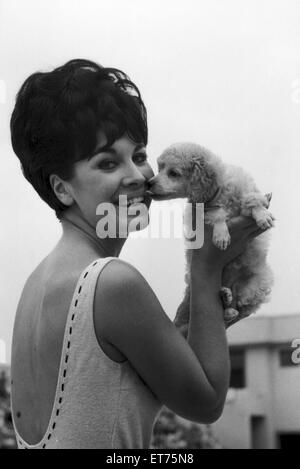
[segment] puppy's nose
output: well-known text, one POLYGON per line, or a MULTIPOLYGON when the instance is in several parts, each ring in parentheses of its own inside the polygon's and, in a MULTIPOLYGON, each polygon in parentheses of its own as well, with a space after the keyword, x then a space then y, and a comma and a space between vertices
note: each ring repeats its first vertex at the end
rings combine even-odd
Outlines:
POLYGON ((147 186, 148 184, 148 189, 149 189, 153 186, 155 181, 154 182, 155 177, 151 178, 149 181, 148 179, 147 186))

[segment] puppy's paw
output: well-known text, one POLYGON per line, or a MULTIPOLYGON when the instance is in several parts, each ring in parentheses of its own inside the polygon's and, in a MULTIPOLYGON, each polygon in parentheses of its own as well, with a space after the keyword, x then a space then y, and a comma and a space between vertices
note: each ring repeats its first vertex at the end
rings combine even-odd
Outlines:
POLYGON ((237 299, 237 306, 239 309, 243 307, 248 306, 252 304, 254 304, 255 299, 255 295, 253 293, 252 296, 250 295, 246 297, 241 297, 237 299))
POLYGON ((220 290, 220 295, 223 305, 224 308, 229 308, 227 307, 231 306, 233 299, 233 295, 231 289, 227 287, 222 287, 220 290))
POLYGON ((236 309, 232 308, 226 308, 224 312, 224 321, 228 323, 234 320, 238 317, 239 313, 236 309))
POLYGON ((257 224, 260 229, 264 229, 265 230, 274 226, 275 217, 269 212, 267 211, 263 211, 265 212, 260 212, 258 216, 256 218, 255 216, 256 222, 257 224))
POLYGON ((230 245, 231 239, 229 232, 225 232, 219 233, 221 232, 215 232, 213 235, 213 242, 215 246, 222 250, 226 250, 229 245, 230 245))

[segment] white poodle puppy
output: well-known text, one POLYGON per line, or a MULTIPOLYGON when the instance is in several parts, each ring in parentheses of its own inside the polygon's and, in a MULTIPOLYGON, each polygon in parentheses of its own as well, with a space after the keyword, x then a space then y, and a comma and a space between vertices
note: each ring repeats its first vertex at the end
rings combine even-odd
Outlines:
MULTIPOLYGON (((219 249, 226 249, 231 242, 227 222, 231 218, 241 215, 253 217, 260 228, 265 229, 273 227, 275 218, 268 210, 271 194, 263 195, 257 188, 253 179, 242 168, 223 163, 221 159, 205 148, 197 144, 191 143, 178 143, 172 145, 165 150, 157 160, 159 173, 150 182, 150 194, 154 200, 165 200, 179 198, 187 198, 189 203, 204 203, 204 222, 213 226, 213 242, 219 249)), ((227 324, 232 323, 257 311, 261 304, 269 301, 274 280, 272 271, 266 261, 269 241, 269 232, 265 232, 248 242, 245 252, 225 267, 223 274, 223 286, 220 293, 224 307, 224 319, 227 324)), ((176 314, 175 323, 186 336, 189 319, 190 283, 190 272, 191 250, 186 249, 186 273, 185 277, 186 285, 185 297, 176 314)))

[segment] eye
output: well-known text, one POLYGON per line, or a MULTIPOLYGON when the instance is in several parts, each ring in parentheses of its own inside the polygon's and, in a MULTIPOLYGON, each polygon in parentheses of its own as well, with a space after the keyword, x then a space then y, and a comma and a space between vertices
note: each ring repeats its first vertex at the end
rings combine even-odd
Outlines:
POLYGON ((140 164, 144 163, 147 159, 148 158, 147 154, 143 153, 138 153, 134 155, 134 159, 137 159, 140 164))
POLYGON ((111 160, 105 160, 103 161, 97 166, 101 169, 107 170, 114 169, 114 168, 117 163, 115 161, 111 160), (109 166, 112 165, 114 166, 109 166))
POLYGON ((171 170, 168 172, 168 176, 172 178, 180 178, 181 176, 182 175, 173 170, 171 170))

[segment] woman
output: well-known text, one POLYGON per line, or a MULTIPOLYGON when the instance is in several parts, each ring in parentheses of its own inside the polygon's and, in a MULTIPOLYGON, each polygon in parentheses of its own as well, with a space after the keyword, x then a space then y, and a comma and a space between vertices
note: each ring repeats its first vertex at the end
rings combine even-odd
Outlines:
MULTIPOLYGON (((242 252, 248 239, 261 233, 251 219, 239 218, 231 226, 232 244, 224 253, 213 247, 208 234, 203 248, 192 253, 191 317, 188 336, 186 341, 165 313, 152 290, 140 273, 132 265, 117 259, 126 240, 117 229, 116 236, 102 237, 98 233, 99 206, 109 203, 115 210, 117 225, 124 224, 124 207, 119 206, 119 196, 142 199, 148 210, 151 202, 146 193, 148 182, 154 174, 147 160, 147 113, 138 89, 121 70, 104 68, 87 60, 73 60, 51 72, 34 74, 27 79, 18 94, 11 122, 12 143, 24 175, 45 202, 54 210, 64 232, 57 245, 37 267, 26 282, 19 302, 15 320, 12 350, 12 413, 19 448, 39 449, 60 448, 148 448, 155 419, 163 404, 184 418, 203 423, 215 421, 221 415, 228 387, 230 366, 222 308, 218 295, 224 266, 242 252)), ((127 235, 135 218, 130 207, 125 210, 127 235)))

